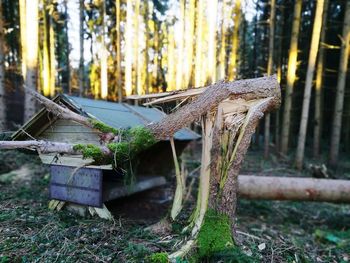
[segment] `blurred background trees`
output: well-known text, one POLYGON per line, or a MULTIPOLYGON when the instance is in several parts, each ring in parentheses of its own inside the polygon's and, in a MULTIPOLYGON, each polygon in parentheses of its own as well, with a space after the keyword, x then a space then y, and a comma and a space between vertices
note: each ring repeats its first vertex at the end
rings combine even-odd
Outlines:
POLYGON ((294 0, 145 0, 1 0, 0 5, 0 130, 13 130, 16 126, 29 118, 35 111, 35 102, 23 94, 23 86, 37 90, 46 96, 52 97, 61 92, 74 95, 121 102, 127 96, 133 94, 140 95, 206 85, 225 78, 229 80, 256 77, 268 74, 276 74, 281 84, 283 95, 283 103, 280 110, 267 116, 258 129, 254 141, 254 145, 264 148, 265 157, 269 158, 271 152, 283 156, 296 156, 296 166, 301 169, 306 158, 327 156, 330 163, 335 166, 340 158, 349 158, 350 148, 350 91, 348 67, 350 34, 349 30, 350 5, 348 0, 312 0, 308 1, 294 0))

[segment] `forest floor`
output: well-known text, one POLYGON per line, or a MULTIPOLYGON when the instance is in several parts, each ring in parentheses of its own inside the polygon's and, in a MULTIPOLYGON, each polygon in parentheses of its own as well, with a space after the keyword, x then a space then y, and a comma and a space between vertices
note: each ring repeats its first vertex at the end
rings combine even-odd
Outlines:
MULTIPOLYGON (((173 225, 173 234, 160 236, 146 231, 145 227, 156 222, 165 216, 171 202, 160 204, 157 199, 157 190, 116 201, 107 205, 113 212, 116 221, 111 222, 95 218, 83 218, 65 211, 53 212, 48 209, 48 185, 49 181, 48 170, 40 164, 38 158, 14 151, 0 152, 0 174, 22 167, 19 177, 0 176, 0 262, 143 262, 146 257, 155 252, 171 252, 179 245, 181 225, 173 225)), ((200 261, 203 262, 350 262, 350 205, 322 203, 275 201, 256 201, 240 200, 237 221, 237 242, 245 257, 239 258, 229 253, 214 256, 210 259, 200 261)), ((272 157, 270 162, 262 161, 261 152, 251 151, 247 156, 242 173, 247 174, 298 175, 307 177, 307 172, 300 174, 290 168, 288 162, 272 157)), ((350 174, 345 172, 341 175, 350 179, 350 174)), ((194 262, 190 257, 186 262, 194 262)))

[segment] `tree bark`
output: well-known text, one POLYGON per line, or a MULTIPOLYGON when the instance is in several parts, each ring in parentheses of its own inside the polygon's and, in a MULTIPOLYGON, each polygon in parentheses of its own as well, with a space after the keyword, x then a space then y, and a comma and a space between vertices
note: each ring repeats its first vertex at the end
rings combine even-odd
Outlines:
POLYGON ((125 29, 126 27, 125 36, 125 88, 126 96, 128 96, 132 94, 132 68, 133 52, 132 54, 133 48, 132 49, 133 43, 133 0, 127 0, 126 20, 126 24, 125 29))
POLYGON ((344 22, 342 36, 342 42, 340 56, 340 61, 338 77, 336 96, 334 112, 333 124, 332 128, 331 139, 330 153, 329 162, 332 166, 336 166, 338 161, 339 149, 340 140, 341 134, 342 118, 344 102, 344 95, 346 78, 347 66, 348 68, 350 34, 350 1, 347 1, 346 6, 344 17, 344 22))
POLYGON ((232 38, 232 42, 231 55, 228 73, 228 79, 231 81, 237 78, 238 71, 237 66, 238 51, 239 43, 239 30, 241 19, 241 0, 236 0, 235 3, 235 7, 233 8, 234 18, 234 25, 232 38))
POLYGON ((179 42, 177 48, 177 58, 176 79, 175 84, 176 82, 176 90, 181 90, 183 87, 183 64, 184 44, 184 34, 185 14, 185 0, 181 0, 179 1, 180 7, 180 15, 178 19, 179 27, 179 31, 178 29, 179 38, 178 36, 179 42))
POLYGON ((202 80, 203 76, 201 75, 202 73, 201 66, 202 68, 202 57, 203 37, 203 12, 203 1, 205 0, 198 0, 197 2, 196 15, 196 33, 195 62, 194 66, 195 68, 195 78, 194 85, 197 87, 201 86, 204 84, 202 80))
MULTIPOLYGON (((26 27, 26 43, 21 43, 31 48, 26 48, 26 73, 25 84, 26 88, 34 91, 37 90, 38 56, 38 25, 39 21, 38 10, 38 0, 31 0, 26 2, 26 21, 25 19, 26 27)), ((30 119, 34 115, 36 110, 35 101, 33 97, 25 95, 24 110, 24 120, 26 121, 30 119)))
MULTIPOLYGON (((268 61, 267 74, 268 76, 272 74, 273 70, 274 62, 274 46, 275 24, 276 2, 276 0, 271 0, 270 7, 271 11, 270 12, 270 16, 269 23, 270 21, 269 36, 269 54, 268 61)), ((268 112, 265 116, 264 137, 264 157, 267 158, 269 157, 270 134, 270 115, 268 112)))
POLYGON ((297 0, 295 1, 293 22, 291 40, 289 54, 288 62, 287 83, 285 97, 284 109, 283 116, 282 130, 281 153, 287 155, 290 132, 291 110, 292 106, 292 102, 293 88, 295 80, 295 76, 297 67, 298 38, 300 24, 302 5, 302 0, 297 0))
POLYGON ((327 22, 328 4, 328 0, 325 0, 324 4, 324 8, 322 21, 322 25, 319 50, 317 65, 316 79, 315 88, 315 115, 314 119, 313 152, 313 156, 318 157, 320 153, 320 146, 322 126, 322 93, 324 60, 325 54, 325 49, 323 45, 326 39, 327 22))
POLYGON ((120 9, 120 0, 116 0, 116 76, 115 74, 116 82, 116 90, 118 93, 118 102, 121 103, 123 98, 122 85, 121 65, 121 31, 120 22, 121 18, 120 9))
POLYGON ((216 70, 217 59, 216 55, 217 41, 216 33, 217 23, 217 17, 218 1, 208 1, 208 9, 210 10, 209 15, 209 28, 208 51, 207 72, 207 83, 212 83, 216 81, 216 70))
POLYGON ((222 17, 221 26, 221 41, 219 55, 219 65, 218 76, 218 80, 224 79, 226 74, 226 10, 227 6, 226 4, 226 0, 222 0, 222 8, 221 13, 222 17))
POLYGON ((79 35, 80 51, 79 70, 79 95, 82 96, 84 92, 84 19, 84 0, 79 0, 79 35))
POLYGON ((0 131, 4 131, 6 128, 6 107, 5 96, 6 92, 5 87, 5 68, 4 61, 5 63, 4 44, 5 39, 4 36, 4 25, 3 27, 4 22, 2 4, 3 6, 3 2, 4 1, 0 0, 0 131))
POLYGON ((238 175, 239 195, 242 198, 252 199, 279 200, 305 201, 333 202, 338 203, 350 203, 350 180, 344 180, 318 179, 310 178, 288 177, 254 176, 247 175, 238 175))
POLYGON ((297 169, 301 170, 303 166, 304 154, 307 129, 308 120, 309 116, 309 109, 311 96, 312 86, 318 49, 319 46, 320 34, 322 26, 322 19, 324 4, 324 0, 317 0, 316 10, 311 43, 310 50, 307 72, 305 85, 303 102, 301 119, 298 140, 298 145, 297 147, 295 164, 297 169))

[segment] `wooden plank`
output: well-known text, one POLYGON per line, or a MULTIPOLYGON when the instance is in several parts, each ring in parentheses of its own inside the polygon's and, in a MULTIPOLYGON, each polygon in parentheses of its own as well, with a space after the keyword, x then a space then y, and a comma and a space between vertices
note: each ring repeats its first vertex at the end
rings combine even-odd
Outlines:
POLYGON ((133 185, 132 186, 124 185, 123 182, 105 182, 103 188, 103 200, 104 202, 123 197, 150 189, 166 184, 166 180, 164 177, 160 176, 146 176, 142 177, 137 177, 137 182, 133 185))
POLYGON ((38 137, 39 139, 46 140, 63 142, 70 143, 84 143, 99 144, 99 138, 97 134, 91 133, 83 133, 85 134, 77 133, 58 133, 46 131, 38 137))
POLYGON ((101 208, 103 206, 102 197, 102 177, 103 177, 101 169, 83 168, 79 168, 68 166, 63 166, 51 165, 50 198, 58 200, 71 202, 79 204, 84 205, 92 206, 101 208))
POLYGON ((88 168, 97 168, 107 170, 113 170, 112 165, 98 165, 100 166, 94 165, 88 165, 88 164, 93 162, 93 159, 89 158, 90 159, 82 159, 82 155, 72 155, 60 156, 58 160, 54 157, 57 155, 51 154, 39 154, 39 156, 41 160, 44 164, 51 164, 67 166, 73 166, 80 167, 84 166, 88 168))

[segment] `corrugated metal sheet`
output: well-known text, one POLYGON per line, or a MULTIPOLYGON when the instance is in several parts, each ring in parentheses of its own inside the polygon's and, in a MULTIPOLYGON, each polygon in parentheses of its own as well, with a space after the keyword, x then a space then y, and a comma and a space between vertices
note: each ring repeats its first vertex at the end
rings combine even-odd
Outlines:
MULTIPOLYGON (((154 108, 148 108, 140 106, 132 106, 130 105, 91 99, 61 95, 70 101, 77 108, 93 116, 106 124, 115 128, 129 128, 137 126, 144 126, 151 122, 156 122, 162 119, 166 114, 154 108)), ((191 129, 184 128, 175 133, 174 138, 177 140, 192 140, 200 138, 198 134, 190 130, 191 129)))

